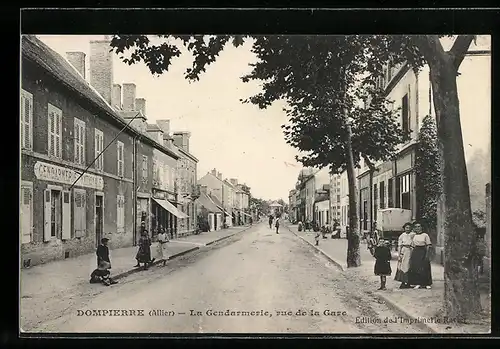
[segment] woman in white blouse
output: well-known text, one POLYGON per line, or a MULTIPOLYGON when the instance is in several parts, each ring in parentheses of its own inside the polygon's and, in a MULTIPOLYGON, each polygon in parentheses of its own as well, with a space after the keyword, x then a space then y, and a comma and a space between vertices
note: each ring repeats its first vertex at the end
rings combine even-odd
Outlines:
POLYGON ((415 234, 412 230, 412 224, 408 222, 403 225, 404 232, 399 236, 398 243, 398 249, 399 257, 395 276, 395 280, 401 282, 400 288, 405 289, 410 288, 410 284, 408 278, 408 273, 410 265, 410 261, 412 249, 412 241, 415 234))
POLYGON ((425 288, 430 289, 432 284, 431 266, 430 263, 431 241, 429 235, 422 231, 422 225, 418 222, 413 223, 413 230, 415 234, 412 241, 412 252, 410 260, 409 278, 409 282, 411 285, 415 285, 414 289, 425 288))

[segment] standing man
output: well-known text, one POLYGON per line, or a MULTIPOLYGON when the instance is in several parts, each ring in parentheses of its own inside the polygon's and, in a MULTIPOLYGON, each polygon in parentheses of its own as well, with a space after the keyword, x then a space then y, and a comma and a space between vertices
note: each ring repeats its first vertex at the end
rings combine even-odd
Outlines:
POLYGON ((97 258, 97 264, 98 268, 102 261, 109 263, 110 263, 109 251, 108 244, 109 239, 107 238, 103 238, 101 239, 101 243, 97 248, 96 252, 97 258))
POLYGON ((280 234, 279 233, 280 217, 278 215, 276 218, 275 224, 276 230, 276 234, 280 234))
POLYGON ((269 225, 270 229, 272 229, 273 217, 273 216, 271 213, 269 216, 269 225))

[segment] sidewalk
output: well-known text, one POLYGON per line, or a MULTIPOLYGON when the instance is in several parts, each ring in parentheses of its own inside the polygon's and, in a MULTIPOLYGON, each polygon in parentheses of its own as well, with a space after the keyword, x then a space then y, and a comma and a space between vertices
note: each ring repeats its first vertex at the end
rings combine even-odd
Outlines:
MULTIPOLYGON (((53 302, 57 302, 57 297, 79 298, 79 292, 88 289, 90 273, 96 268, 96 252, 68 259, 55 261, 35 266, 28 269, 21 269, 20 276, 20 285, 21 309, 24 318, 29 313, 36 313, 35 308, 43 303, 47 305, 53 302)), ((246 225, 210 232, 204 232, 198 235, 193 235, 171 240, 168 247, 169 260, 173 259, 219 241, 224 240, 253 226, 246 225)), ((110 250, 110 257, 112 266, 111 273, 112 278, 119 279, 136 272, 142 271, 142 268, 133 268, 136 263, 135 257, 138 247, 132 247, 110 250)), ((152 251, 153 258, 156 253, 156 244, 153 242, 152 251)), ((38 318, 38 313, 32 315, 38 318)))
MULTIPOLYGON (((360 248, 361 266, 356 268, 347 268, 347 239, 320 239, 319 246, 315 246, 314 232, 298 232, 297 225, 289 225, 288 229, 294 234, 315 248, 328 259, 347 274, 362 280, 367 292, 377 297, 384 302, 403 317, 417 319, 444 318, 441 315, 444 302, 444 269, 443 265, 432 263, 431 268, 433 282, 432 289, 428 290, 399 289, 399 282, 393 281, 397 265, 397 257, 395 254, 391 262, 392 276, 387 278, 387 291, 377 291, 380 284, 379 278, 375 276, 373 271, 375 260, 367 248, 366 244, 362 242, 360 248)), ((440 324, 432 323, 420 324, 427 327, 431 332, 440 333, 488 333, 490 325, 482 322, 475 324, 440 324)), ((481 295, 483 309, 489 309, 490 305, 486 295, 481 295)))

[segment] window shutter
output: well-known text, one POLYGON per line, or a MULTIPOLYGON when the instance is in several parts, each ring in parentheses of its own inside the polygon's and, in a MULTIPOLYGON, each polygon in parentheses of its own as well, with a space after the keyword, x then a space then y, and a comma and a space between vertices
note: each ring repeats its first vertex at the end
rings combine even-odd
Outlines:
POLYGON ((50 190, 46 189, 48 190, 44 190, 44 240, 45 242, 50 241, 51 237, 51 194, 50 190))
POLYGON ((80 163, 84 165, 86 164, 85 153, 85 138, 86 131, 84 125, 80 125, 80 147, 81 145, 80 153, 81 159, 80 163))
POLYGON ((69 240, 71 237, 71 209, 70 192, 68 191, 63 191, 62 217, 62 232, 61 236, 63 240, 69 240))
POLYGON ((22 190, 22 205, 21 216, 22 214, 21 221, 21 233, 22 231, 21 240, 22 243, 27 243, 31 242, 32 220, 31 207, 32 209, 32 197, 31 188, 23 187, 22 190))
POLYGON ((83 191, 80 195, 81 200, 80 215, 80 228, 82 236, 86 235, 86 212, 87 214, 86 207, 86 193, 84 192, 83 191))
POLYGON ((56 138, 56 155, 57 157, 61 157, 61 122, 62 122, 61 118, 61 114, 57 113, 55 114, 56 118, 56 126, 55 124, 56 130, 55 134, 56 138))
POLYGON ((80 128, 78 123, 77 123, 75 119, 74 130, 74 143, 75 161, 76 163, 80 163, 80 157, 79 132, 80 128))

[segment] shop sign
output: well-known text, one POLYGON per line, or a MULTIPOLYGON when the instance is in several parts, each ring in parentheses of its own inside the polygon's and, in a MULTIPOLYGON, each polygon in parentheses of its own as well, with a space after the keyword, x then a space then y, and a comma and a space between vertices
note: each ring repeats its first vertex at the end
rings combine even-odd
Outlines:
MULTIPOLYGON (((34 166, 34 172, 37 179, 42 180, 56 182, 71 185, 77 180, 81 173, 71 169, 39 161, 34 166)), ((103 190, 104 186, 104 182, 102 177, 86 173, 77 181, 76 186, 91 188, 99 190, 103 190)))

